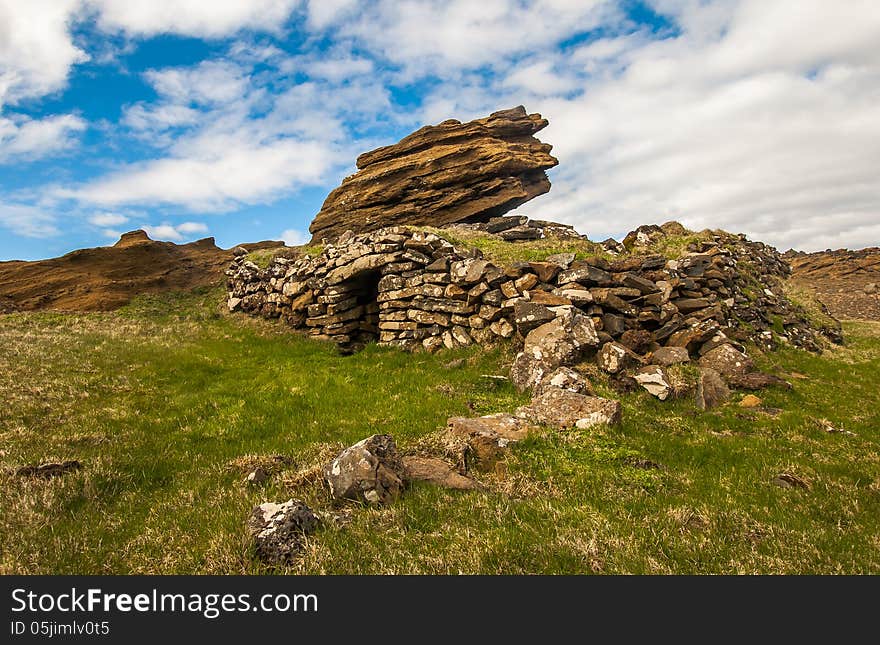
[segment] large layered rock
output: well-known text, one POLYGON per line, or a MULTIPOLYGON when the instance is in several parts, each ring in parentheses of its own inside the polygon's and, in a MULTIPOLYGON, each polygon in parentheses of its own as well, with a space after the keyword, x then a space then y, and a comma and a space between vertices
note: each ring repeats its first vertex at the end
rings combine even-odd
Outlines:
POLYGON ((551 189, 545 171, 559 162, 549 154, 552 147, 531 136, 549 124, 538 114, 528 114, 521 105, 464 124, 456 120, 447 120, 435 126, 426 126, 406 137, 396 144, 362 154, 357 161, 358 172, 348 177, 327 198, 309 228, 315 240, 334 239, 346 231, 365 232, 400 224, 440 226, 461 221, 487 221, 502 214, 551 189))

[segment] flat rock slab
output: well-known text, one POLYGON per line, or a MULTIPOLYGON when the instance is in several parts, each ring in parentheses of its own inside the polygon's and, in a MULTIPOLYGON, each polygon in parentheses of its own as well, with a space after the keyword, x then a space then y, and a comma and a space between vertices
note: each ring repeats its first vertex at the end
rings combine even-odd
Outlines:
POLYGON ((460 473, 456 468, 440 458, 409 455, 402 458, 407 481, 420 481, 432 483, 445 488, 461 490, 475 490, 483 488, 478 482, 460 473))
POLYGON ((747 355, 733 347, 731 344, 723 344, 711 350, 703 355, 699 361, 699 366, 713 369, 719 373, 722 377, 727 378, 744 375, 754 371, 754 363, 747 355))
POLYGON ((82 469, 82 464, 77 460, 69 460, 59 463, 49 463, 38 465, 25 466, 17 469, 15 475, 22 477, 35 477, 49 479, 82 469))
POLYGON ((347 230, 358 233, 396 225, 423 225, 440 226, 461 221, 488 221, 548 191, 551 185, 544 171, 557 165, 558 161, 550 155, 551 146, 531 136, 549 124, 538 114, 530 114, 521 106, 466 123, 448 119, 438 125, 424 127, 394 144, 362 154, 357 160, 358 171, 344 180, 327 198, 310 226, 313 240, 335 239, 347 230))
POLYGON ((613 425, 620 421, 621 413, 621 405, 619 401, 581 394, 558 388, 549 388, 533 399, 531 403, 517 409, 517 416, 532 422, 560 428, 570 428, 575 427, 584 429, 603 424, 613 425))
POLYGON ((509 445, 525 438, 535 428, 532 424, 520 417, 505 413, 500 413, 474 418, 452 417, 447 420, 447 432, 453 437, 465 442, 475 457, 475 467, 482 470, 490 469, 496 462, 502 458, 509 445))

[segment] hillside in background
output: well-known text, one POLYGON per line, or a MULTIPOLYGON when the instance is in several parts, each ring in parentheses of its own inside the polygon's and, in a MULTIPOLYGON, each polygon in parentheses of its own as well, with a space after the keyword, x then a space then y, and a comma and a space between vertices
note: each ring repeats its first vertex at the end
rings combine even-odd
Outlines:
MULTIPOLYGON (((182 245, 151 240, 144 231, 133 231, 123 235, 114 246, 77 250, 58 258, 30 262, 20 261, 0 262, 0 313, 47 309, 70 311, 109 311, 124 305, 137 295, 190 290, 197 287, 215 284, 221 280, 225 269, 232 259, 232 252, 215 246, 213 237, 182 245)), ((251 250, 283 245, 283 242, 261 242, 244 246, 251 250)))
POLYGON ((874 247, 853 251, 845 249, 812 253, 787 252, 784 256, 792 267, 792 280, 795 284, 811 291, 829 310, 832 315, 840 319, 880 320, 880 248, 874 247))

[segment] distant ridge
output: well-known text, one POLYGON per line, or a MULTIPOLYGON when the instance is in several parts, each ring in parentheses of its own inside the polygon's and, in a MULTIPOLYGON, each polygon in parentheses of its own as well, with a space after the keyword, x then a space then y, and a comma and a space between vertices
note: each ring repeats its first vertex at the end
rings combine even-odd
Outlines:
MULTIPOLYGON (((113 246, 77 250, 58 258, 29 262, 18 261, 0 262, 0 313, 22 310, 46 309, 72 311, 107 311, 126 305, 135 295, 184 290, 221 283, 225 269, 233 257, 232 251, 218 248, 213 236, 183 245, 151 240, 144 230, 135 230, 123 234, 113 246)), ((283 246, 283 242, 268 241, 242 245, 248 250, 283 246)))

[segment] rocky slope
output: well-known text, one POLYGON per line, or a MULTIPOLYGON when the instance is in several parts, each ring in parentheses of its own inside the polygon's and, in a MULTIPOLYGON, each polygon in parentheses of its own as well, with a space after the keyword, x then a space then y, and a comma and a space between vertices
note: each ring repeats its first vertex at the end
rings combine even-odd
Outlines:
POLYGON ((333 240, 346 231, 361 233, 399 224, 440 226, 459 221, 484 221, 502 214, 551 189, 545 171, 559 162, 549 154, 552 147, 532 136, 549 124, 538 114, 528 114, 521 106, 463 124, 456 120, 447 120, 435 126, 426 126, 406 137, 396 144, 362 154, 357 160, 358 172, 344 180, 341 185, 330 193, 310 227, 314 241, 333 240))
POLYGON ((880 248, 874 247, 855 251, 845 249, 812 253, 789 252, 784 255, 792 267, 792 280, 803 288, 813 292, 820 301, 824 303, 833 316, 843 319, 880 320, 880 248))
MULTIPOLYGON (((49 309, 75 311, 103 311, 119 308, 138 294, 185 290, 218 283, 233 256, 231 251, 220 249, 210 237, 185 245, 151 240, 143 230, 125 233, 114 246, 78 250, 58 258, 29 262, 20 261, 0 262, 0 314, 21 310, 49 309)), ((251 250, 284 245, 280 242, 264 242, 246 246, 251 250)))

